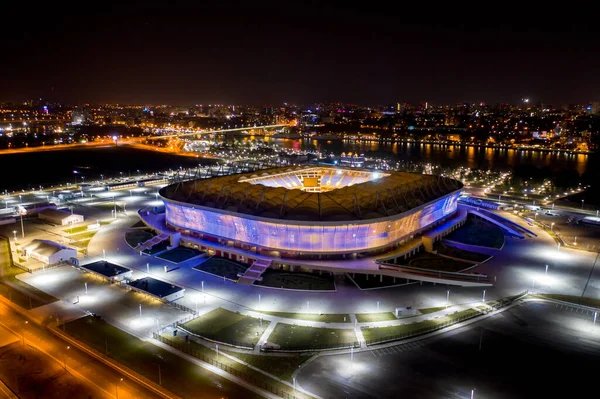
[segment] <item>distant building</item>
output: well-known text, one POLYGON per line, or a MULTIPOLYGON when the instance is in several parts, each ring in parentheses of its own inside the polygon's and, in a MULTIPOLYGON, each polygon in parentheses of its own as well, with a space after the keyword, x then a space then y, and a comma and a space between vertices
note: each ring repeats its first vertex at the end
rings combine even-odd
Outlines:
POLYGON ((84 216, 77 214, 73 214, 69 212, 55 209, 46 209, 39 212, 37 216, 41 219, 49 222, 56 225, 66 225, 79 223, 84 221, 84 216))
POLYGON ((77 250, 73 248, 64 246, 58 243, 48 240, 33 239, 29 244, 22 247, 22 255, 28 258, 32 258, 49 265, 55 264, 63 261, 67 261, 73 258, 77 258, 77 250))
POLYGON ((600 114, 600 101, 596 101, 591 103, 591 113, 594 114, 600 114))
POLYGON ((353 153, 351 152, 346 153, 342 152, 340 157, 340 161, 342 165, 350 165, 358 167, 362 167, 363 166, 365 162, 365 158, 364 154, 353 153))
POLYGON ((56 204, 48 202, 44 202, 40 203, 36 203, 21 205, 17 205, 17 211, 19 215, 30 215, 28 216, 34 215, 44 210, 49 209, 56 209, 56 204))
POLYGON ((81 125, 89 123, 93 121, 93 119, 91 115, 87 109, 74 109, 72 112, 72 125, 81 125))

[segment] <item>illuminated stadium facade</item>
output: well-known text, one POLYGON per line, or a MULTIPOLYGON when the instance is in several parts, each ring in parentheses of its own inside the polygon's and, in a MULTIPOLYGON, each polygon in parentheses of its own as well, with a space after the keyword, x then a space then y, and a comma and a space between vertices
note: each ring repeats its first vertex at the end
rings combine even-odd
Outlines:
POLYGON ((400 172, 385 172, 343 167, 313 166, 314 167, 278 168, 252 173, 245 173, 173 184, 162 189, 160 193, 165 205, 165 220, 167 227, 189 237, 263 255, 281 258, 310 259, 331 259, 386 252, 418 234, 434 226, 455 213, 462 184, 454 179, 437 176, 400 172))

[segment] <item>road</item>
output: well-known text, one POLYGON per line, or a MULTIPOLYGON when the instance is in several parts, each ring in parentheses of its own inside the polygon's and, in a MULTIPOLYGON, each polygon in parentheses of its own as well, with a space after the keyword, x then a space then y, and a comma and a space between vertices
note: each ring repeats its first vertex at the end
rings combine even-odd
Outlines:
POLYGON ((117 397, 116 384, 118 384, 118 398, 122 399, 131 398, 160 398, 162 397, 84 352, 66 343, 44 328, 29 321, 19 313, 15 311, 0 301, 0 327, 5 329, 21 337, 26 343, 38 349, 58 362, 66 366, 71 374, 93 386, 103 397, 110 398, 117 397))
POLYGON ((482 321, 434 338, 408 344, 354 354, 351 361, 350 354, 319 357, 300 370, 296 380, 302 387, 326 398, 470 398, 472 388, 476 399, 489 398, 497 399, 559 397, 581 398, 598 396, 590 391, 595 389, 596 365, 600 357, 600 322, 593 326, 593 312, 578 308, 546 303, 529 302, 508 310, 482 321))

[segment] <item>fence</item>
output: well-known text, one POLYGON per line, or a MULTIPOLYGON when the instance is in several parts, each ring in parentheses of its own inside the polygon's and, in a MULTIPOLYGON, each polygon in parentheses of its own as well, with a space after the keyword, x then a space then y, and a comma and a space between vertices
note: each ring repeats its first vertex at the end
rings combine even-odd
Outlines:
POLYGON ((180 304, 173 301, 169 301, 153 294, 147 291, 139 289, 130 285, 128 280, 113 280, 105 277, 105 279, 114 284, 118 286, 126 289, 131 291, 135 291, 145 295, 147 295, 164 303, 165 304, 186 312, 190 313, 194 316, 191 318, 196 318, 197 311, 186 306, 180 304))
MULTIPOLYGON (((372 345, 387 342, 401 340, 436 331, 450 326, 476 317, 484 313, 485 312, 479 312, 466 316, 433 326, 416 330, 402 334, 392 335, 377 338, 369 340, 365 340, 366 345, 372 345)), ((502 308, 527 295, 528 291, 522 291, 524 292, 511 297, 503 298, 493 305, 490 306, 495 310, 502 308)))
MULTIPOLYGON (((188 344, 162 336, 158 334, 154 333, 153 338, 177 349, 200 360, 231 374, 267 391, 286 399, 300 399, 292 394, 291 394, 286 390, 267 382, 262 378, 257 377, 237 368, 221 362, 194 349, 188 344)), ((249 370, 247 366, 240 364, 239 366, 249 370)))
POLYGON ((197 333, 192 331, 183 325, 185 322, 179 321, 175 324, 175 328, 178 328, 193 336, 217 343, 245 349, 253 350, 256 344, 249 342, 244 342, 222 337, 218 335, 203 332, 202 334, 197 333))
POLYGON ((298 347, 292 346, 288 346, 281 348, 261 347, 261 351, 266 352, 313 352, 327 350, 345 349, 354 348, 359 348, 361 344, 357 341, 351 343, 347 343, 324 345, 314 345, 298 347))

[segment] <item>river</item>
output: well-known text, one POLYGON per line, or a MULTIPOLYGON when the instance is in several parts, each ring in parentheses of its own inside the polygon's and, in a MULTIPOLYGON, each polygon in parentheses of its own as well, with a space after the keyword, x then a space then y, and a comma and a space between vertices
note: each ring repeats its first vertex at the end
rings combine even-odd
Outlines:
MULTIPOLYGON (((136 174, 138 170, 146 172, 179 168, 193 167, 210 161, 202 159, 155 152, 123 146, 112 147, 88 148, 0 155, 0 167, 3 172, 0 181, 0 190, 7 190, 35 188, 56 183, 99 180, 101 175, 109 176, 130 175, 136 174)), ((343 142, 339 140, 329 141, 256 138, 282 147, 303 150, 318 150, 324 153, 338 155, 342 152, 356 152, 375 157, 393 157, 400 160, 419 162, 423 161, 446 166, 465 166, 484 169, 508 169, 519 164, 547 165, 555 169, 575 169, 581 174, 589 170, 595 170, 598 166, 598 154, 580 154, 554 153, 531 150, 512 150, 448 145, 406 143, 382 145, 376 142, 343 142)))

